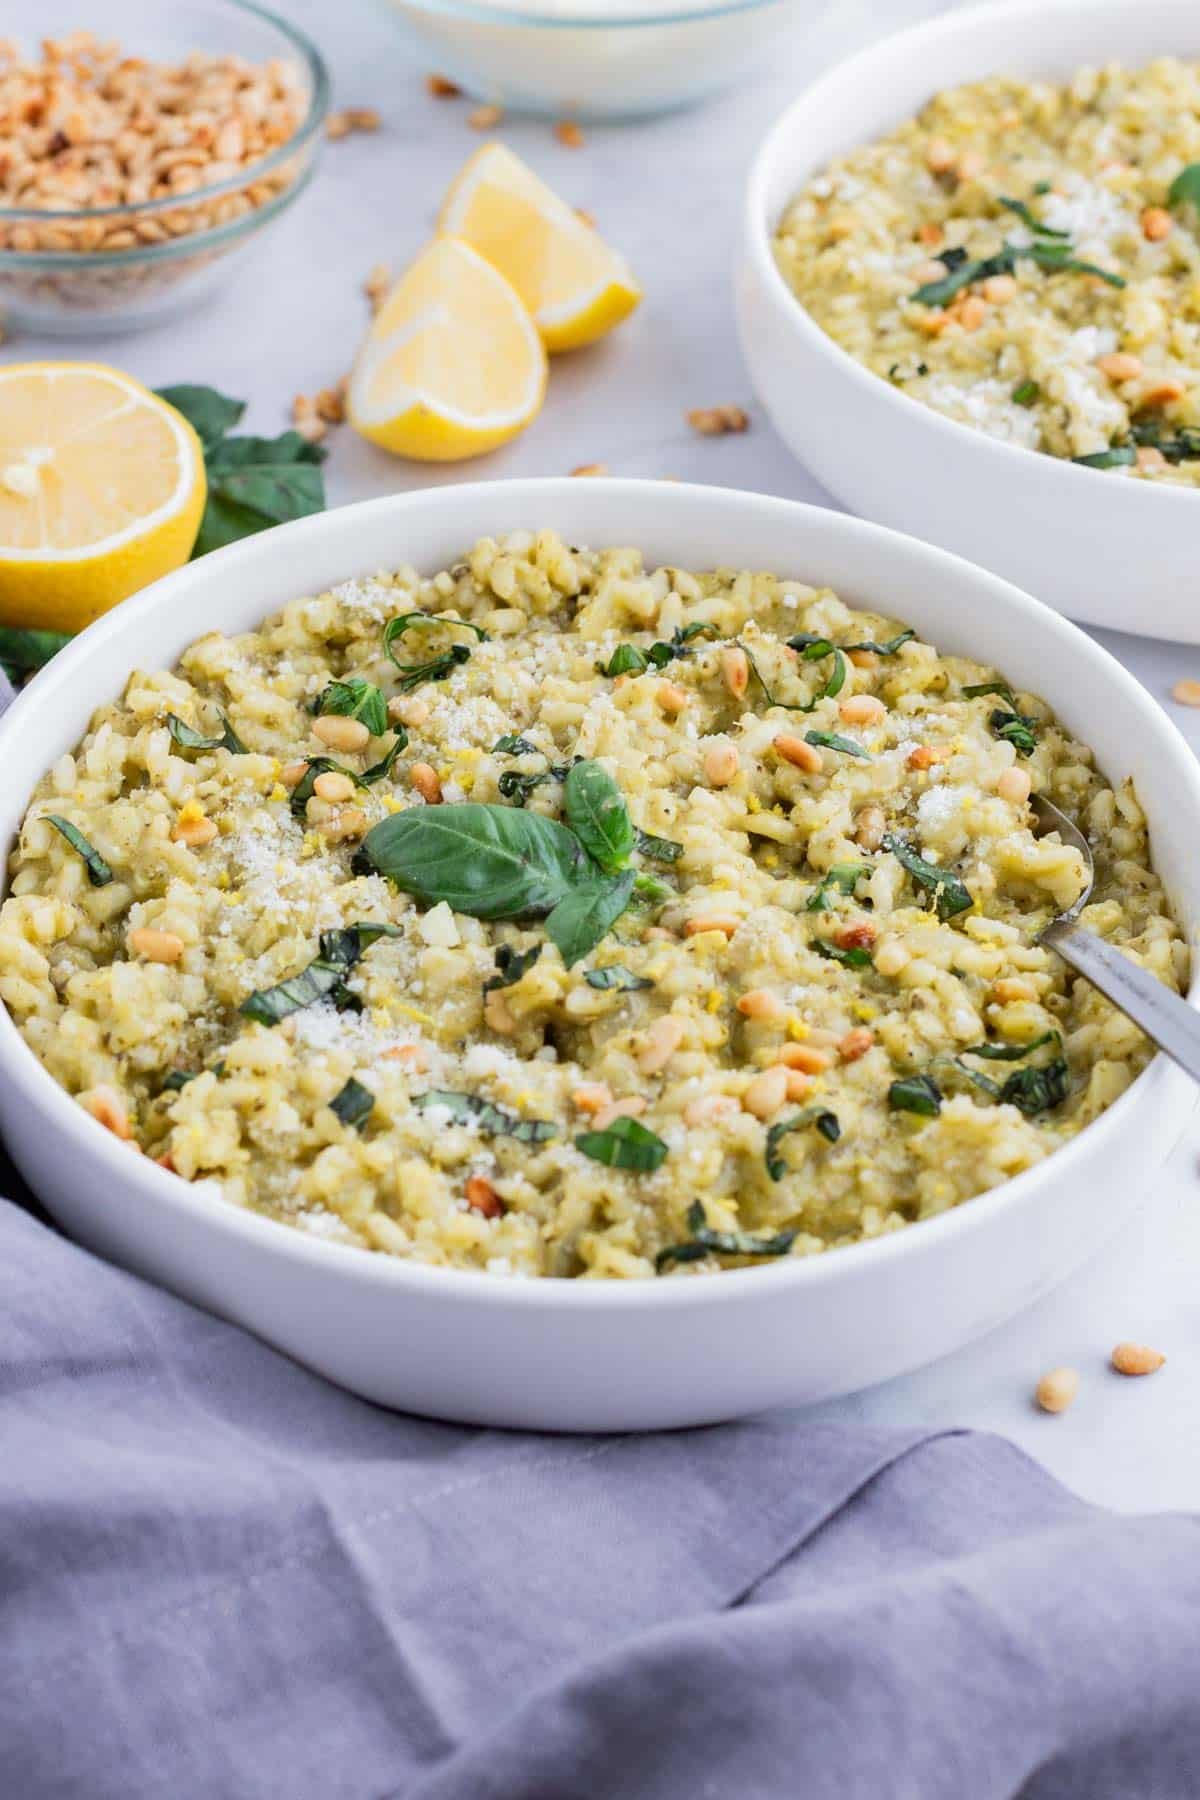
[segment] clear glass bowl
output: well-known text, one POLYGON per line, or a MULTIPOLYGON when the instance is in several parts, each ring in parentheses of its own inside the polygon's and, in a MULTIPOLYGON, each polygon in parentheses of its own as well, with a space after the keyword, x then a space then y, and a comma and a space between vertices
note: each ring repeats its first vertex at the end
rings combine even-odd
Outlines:
MULTIPOLYGON (((28 330, 69 336, 132 329, 170 317, 210 293, 249 246, 303 192, 315 167, 329 95, 329 79, 320 53, 297 28, 245 0, 104 0, 101 38, 116 42, 125 54, 167 64, 179 63, 192 51, 238 56, 255 65, 282 60, 296 73, 301 99, 301 117, 293 134, 270 153, 227 178, 142 203, 90 208, 0 207, 0 317, 28 330)), ((32 60, 44 38, 63 39, 80 28, 80 0, 5 0, 3 30, 32 60)))
POLYGON ((579 0, 577 13, 557 0, 384 0, 432 67, 476 97, 518 111, 571 119, 636 118, 690 105, 742 78, 750 66, 767 54, 782 32, 822 11, 826 0, 643 0, 579 0))

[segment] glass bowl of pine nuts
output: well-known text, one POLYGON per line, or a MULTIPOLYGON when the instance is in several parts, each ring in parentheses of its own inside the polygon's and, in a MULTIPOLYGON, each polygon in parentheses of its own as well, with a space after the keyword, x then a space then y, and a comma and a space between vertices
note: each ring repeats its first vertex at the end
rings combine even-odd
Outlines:
POLYGON ((330 88, 320 53, 298 29, 245 0, 105 0, 103 35, 79 27, 79 0, 16 0, 5 12, 0 43, 0 323, 61 335, 127 330, 155 323, 206 297, 247 249, 302 193, 315 167, 330 88))

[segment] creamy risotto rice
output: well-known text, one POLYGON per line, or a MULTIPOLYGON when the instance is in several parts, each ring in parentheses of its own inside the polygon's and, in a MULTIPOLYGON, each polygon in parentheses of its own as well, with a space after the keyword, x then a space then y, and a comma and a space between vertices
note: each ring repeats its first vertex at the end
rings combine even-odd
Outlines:
POLYGON ((333 1241, 436 1264, 522 1275, 685 1278, 751 1258, 812 1255, 936 1215, 1030 1167, 1072 1137, 1120 1094, 1151 1054, 1138 1030, 1034 939, 1082 890, 1078 852, 1031 832, 1031 785, 1076 818, 1094 846, 1098 880, 1085 922, 1175 989, 1187 956, 1148 857, 1144 817, 1128 785, 1114 789, 1037 696, 1011 691, 993 669, 941 653, 892 619, 850 610, 833 592, 761 573, 644 568, 635 549, 579 550, 544 531, 482 541, 457 565, 426 580, 410 567, 296 601, 253 633, 200 638, 172 671, 139 672, 40 784, 19 837, 0 921, 0 993, 44 1067, 108 1130, 213 1196, 333 1241))
POLYGON ((1162 58, 1135 72, 1116 64, 1081 71, 1066 86, 1000 77, 936 94, 921 114, 886 137, 834 161, 795 196, 780 223, 774 247, 783 274, 814 319, 845 351, 913 398, 1005 441, 1137 478, 1193 486, 1200 482, 1200 63, 1162 58))

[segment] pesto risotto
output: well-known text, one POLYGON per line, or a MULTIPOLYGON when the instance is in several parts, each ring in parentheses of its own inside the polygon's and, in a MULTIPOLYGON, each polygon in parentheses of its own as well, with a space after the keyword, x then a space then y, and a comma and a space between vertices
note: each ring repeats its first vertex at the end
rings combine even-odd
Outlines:
POLYGON ((1041 700, 970 660, 941 654, 897 620, 852 610, 832 592, 762 573, 645 568, 636 549, 573 549, 547 530, 479 542, 460 563, 427 579, 409 567, 295 601, 253 633, 200 638, 172 671, 138 672, 40 784, 22 828, 0 921, 0 993, 42 1064, 104 1128, 213 1197, 326 1239, 432 1264, 527 1276, 683 1278, 763 1259, 817 1254, 941 1213, 1040 1161, 1119 1096, 1151 1054, 1137 1029, 1034 940, 1084 886, 1079 853, 1030 829, 1033 788, 1077 818, 1094 847, 1098 881, 1084 920, 1173 988, 1182 984, 1186 952, 1148 858, 1144 819, 1132 790, 1112 787, 1041 700))
POLYGON ((1135 72, 1116 64, 1081 71, 1067 85, 996 78, 936 94, 918 117, 832 163, 793 198, 779 225, 774 248, 784 277, 820 327, 861 364, 944 415, 1013 444, 1139 479, 1189 486, 1200 484, 1200 63, 1162 58, 1135 72))

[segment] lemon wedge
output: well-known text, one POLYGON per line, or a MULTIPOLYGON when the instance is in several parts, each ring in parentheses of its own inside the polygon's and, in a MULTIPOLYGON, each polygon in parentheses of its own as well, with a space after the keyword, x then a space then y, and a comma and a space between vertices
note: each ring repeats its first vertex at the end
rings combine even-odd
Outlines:
POLYGON ((454 461, 485 453, 512 438, 536 416, 544 398, 547 370, 545 349, 520 299, 503 275, 465 243, 448 237, 432 241, 401 277, 376 316, 352 372, 348 395, 350 420, 361 434, 396 454, 429 461, 454 461))
POLYGON ((579 348, 605 335, 631 313, 641 299, 641 290, 623 259, 576 212, 505 146, 492 142, 473 155, 448 191, 438 222, 439 231, 464 239, 508 279, 530 312, 548 350, 555 352, 579 348))
POLYGON ((119 601, 188 560, 206 501, 206 481, 200 441, 178 412, 125 373, 98 364, 36 363, 0 368, 0 625, 76 632, 119 601))

